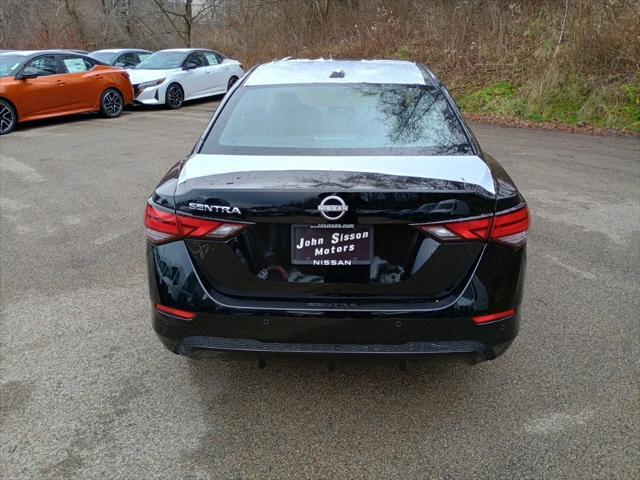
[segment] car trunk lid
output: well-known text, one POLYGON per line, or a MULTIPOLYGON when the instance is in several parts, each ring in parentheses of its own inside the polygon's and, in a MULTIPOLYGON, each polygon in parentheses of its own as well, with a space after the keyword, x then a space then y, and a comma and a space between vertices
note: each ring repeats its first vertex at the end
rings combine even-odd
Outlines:
POLYGON ((221 155, 195 155, 187 161, 180 174, 174 197, 176 211, 180 214, 226 221, 251 222, 253 226, 226 243, 190 238, 186 243, 195 266, 205 285, 212 291, 228 296, 268 300, 341 301, 353 300, 378 302, 438 300, 458 291, 468 280, 483 251, 484 242, 441 243, 419 231, 413 224, 443 222, 492 215, 495 205, 494 184, 489 168, 479 157, 471 155, 432 157, 295 157, 221 155), (347 248, 347 252, 326 250, 331 247, 347 248), (322 211, 323 202, 332 208, 322 211))

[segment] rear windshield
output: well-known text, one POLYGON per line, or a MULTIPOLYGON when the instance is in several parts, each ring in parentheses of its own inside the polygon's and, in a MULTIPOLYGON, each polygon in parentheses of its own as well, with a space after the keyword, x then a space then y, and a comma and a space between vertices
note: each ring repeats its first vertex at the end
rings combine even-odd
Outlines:
POLYGON ((104 63, 110 64, 114 59, 116 56, 117 52, 96 51, 89 54, 90 57, 98 60, 104 63))
POLYGON ((440 90, 432 86, 384 84, 306 84, 300 85, 256 86, 242 87, 231 97, 210 131, 201 149, 200 153, 243 154, 330 155, 433 155, 462 154, 471 150, 468 139, 455 113, 440 90))
POLYGON ((12 76, 16 73, 17 69, 21 64, 27 57, 23 55, 14 55, 4 53, 6 54, 0 54, 0 77, 12 76))

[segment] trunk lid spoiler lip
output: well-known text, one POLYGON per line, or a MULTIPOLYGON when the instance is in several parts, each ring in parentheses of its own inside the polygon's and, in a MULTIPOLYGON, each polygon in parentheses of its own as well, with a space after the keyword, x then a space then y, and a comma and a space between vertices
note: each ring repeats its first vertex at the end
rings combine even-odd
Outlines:
MULTIPOLYGON (((369 174, 387 176, 429 179, 474 185, 494 197, 496 192, 494 179, 490 168, 481 157, 474 155, 446 156, 262 156, 240 155, 194 154, 184 163, 178 178, 177 187, 188 181, 208 177, 220 176, 220 180, 232 174, 246 174, 251 173, 297 171, 311 174, 324 172, 352 174, 369 174)), ((211 188, 240 188, 229 186, 228 182, 221 181, 219 185, 211 184, 211 188)), ((301 186, 289 185, 282 189, 306 188, 301 186)), ((407 182, 408 190, 413 182, 407 182)), ((322 180, 318 178, 318 183, 322 184, 322 180)))

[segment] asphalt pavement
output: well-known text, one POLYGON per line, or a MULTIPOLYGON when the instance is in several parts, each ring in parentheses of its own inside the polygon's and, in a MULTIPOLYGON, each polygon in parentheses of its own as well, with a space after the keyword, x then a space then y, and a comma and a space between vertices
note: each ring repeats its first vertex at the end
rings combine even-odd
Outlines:
POLYGON ((167 169, 188 153, 216 107, 216 102, 198 102, 175 112, 161 109, 135 110, 113 120, 87 116, 32 124, 0 139, 0 477, 8 479, 149 479, 316 479, 640 479, 640 145, 637 138, 602 137, 471 124, 482 145, 505 166, 529 202, 533 218, 521 333, 512 348, 498 360, 473 366, 449 357, 410 362, 405 373, 389 360, 340 360, 334 372, 317 359, 284 358, 271 361, 264 370, 248 359, 211 359, 195 362, 166 352, 151 330, 142 227, 144 201, 167 169))

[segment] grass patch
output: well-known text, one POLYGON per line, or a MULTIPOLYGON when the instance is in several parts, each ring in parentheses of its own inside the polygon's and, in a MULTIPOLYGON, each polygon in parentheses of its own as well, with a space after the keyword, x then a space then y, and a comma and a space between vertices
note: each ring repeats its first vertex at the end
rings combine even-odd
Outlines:
POLYGON ((624 128, 636 132, 640 131, 640 90, 637 84, 626 84, 617 86, 604 86, 593 91, 582 105, 577 113, 580 122, 610 128, 624 128))
POLYGON ((505 81, 481 88, 460 97, 458 103, 464 112, 491 114, 542 122, 558 122, 573 125, 585 125, 594 127, 624 129, 640 133, 640 89, 638 84, 624 84, 589 87, 584 79, 575 78, 559 83, 552 87, 529 84, 519 87, 505 81))
POLYGON ((520 117, 523 115, 525 107, 523 99, 519 96, 517 88, 508 82, 502 81, 494 85, 482 88, 460 98, 458 103, 464 111, 476 113, 488 113, 506 116, 520 117))

